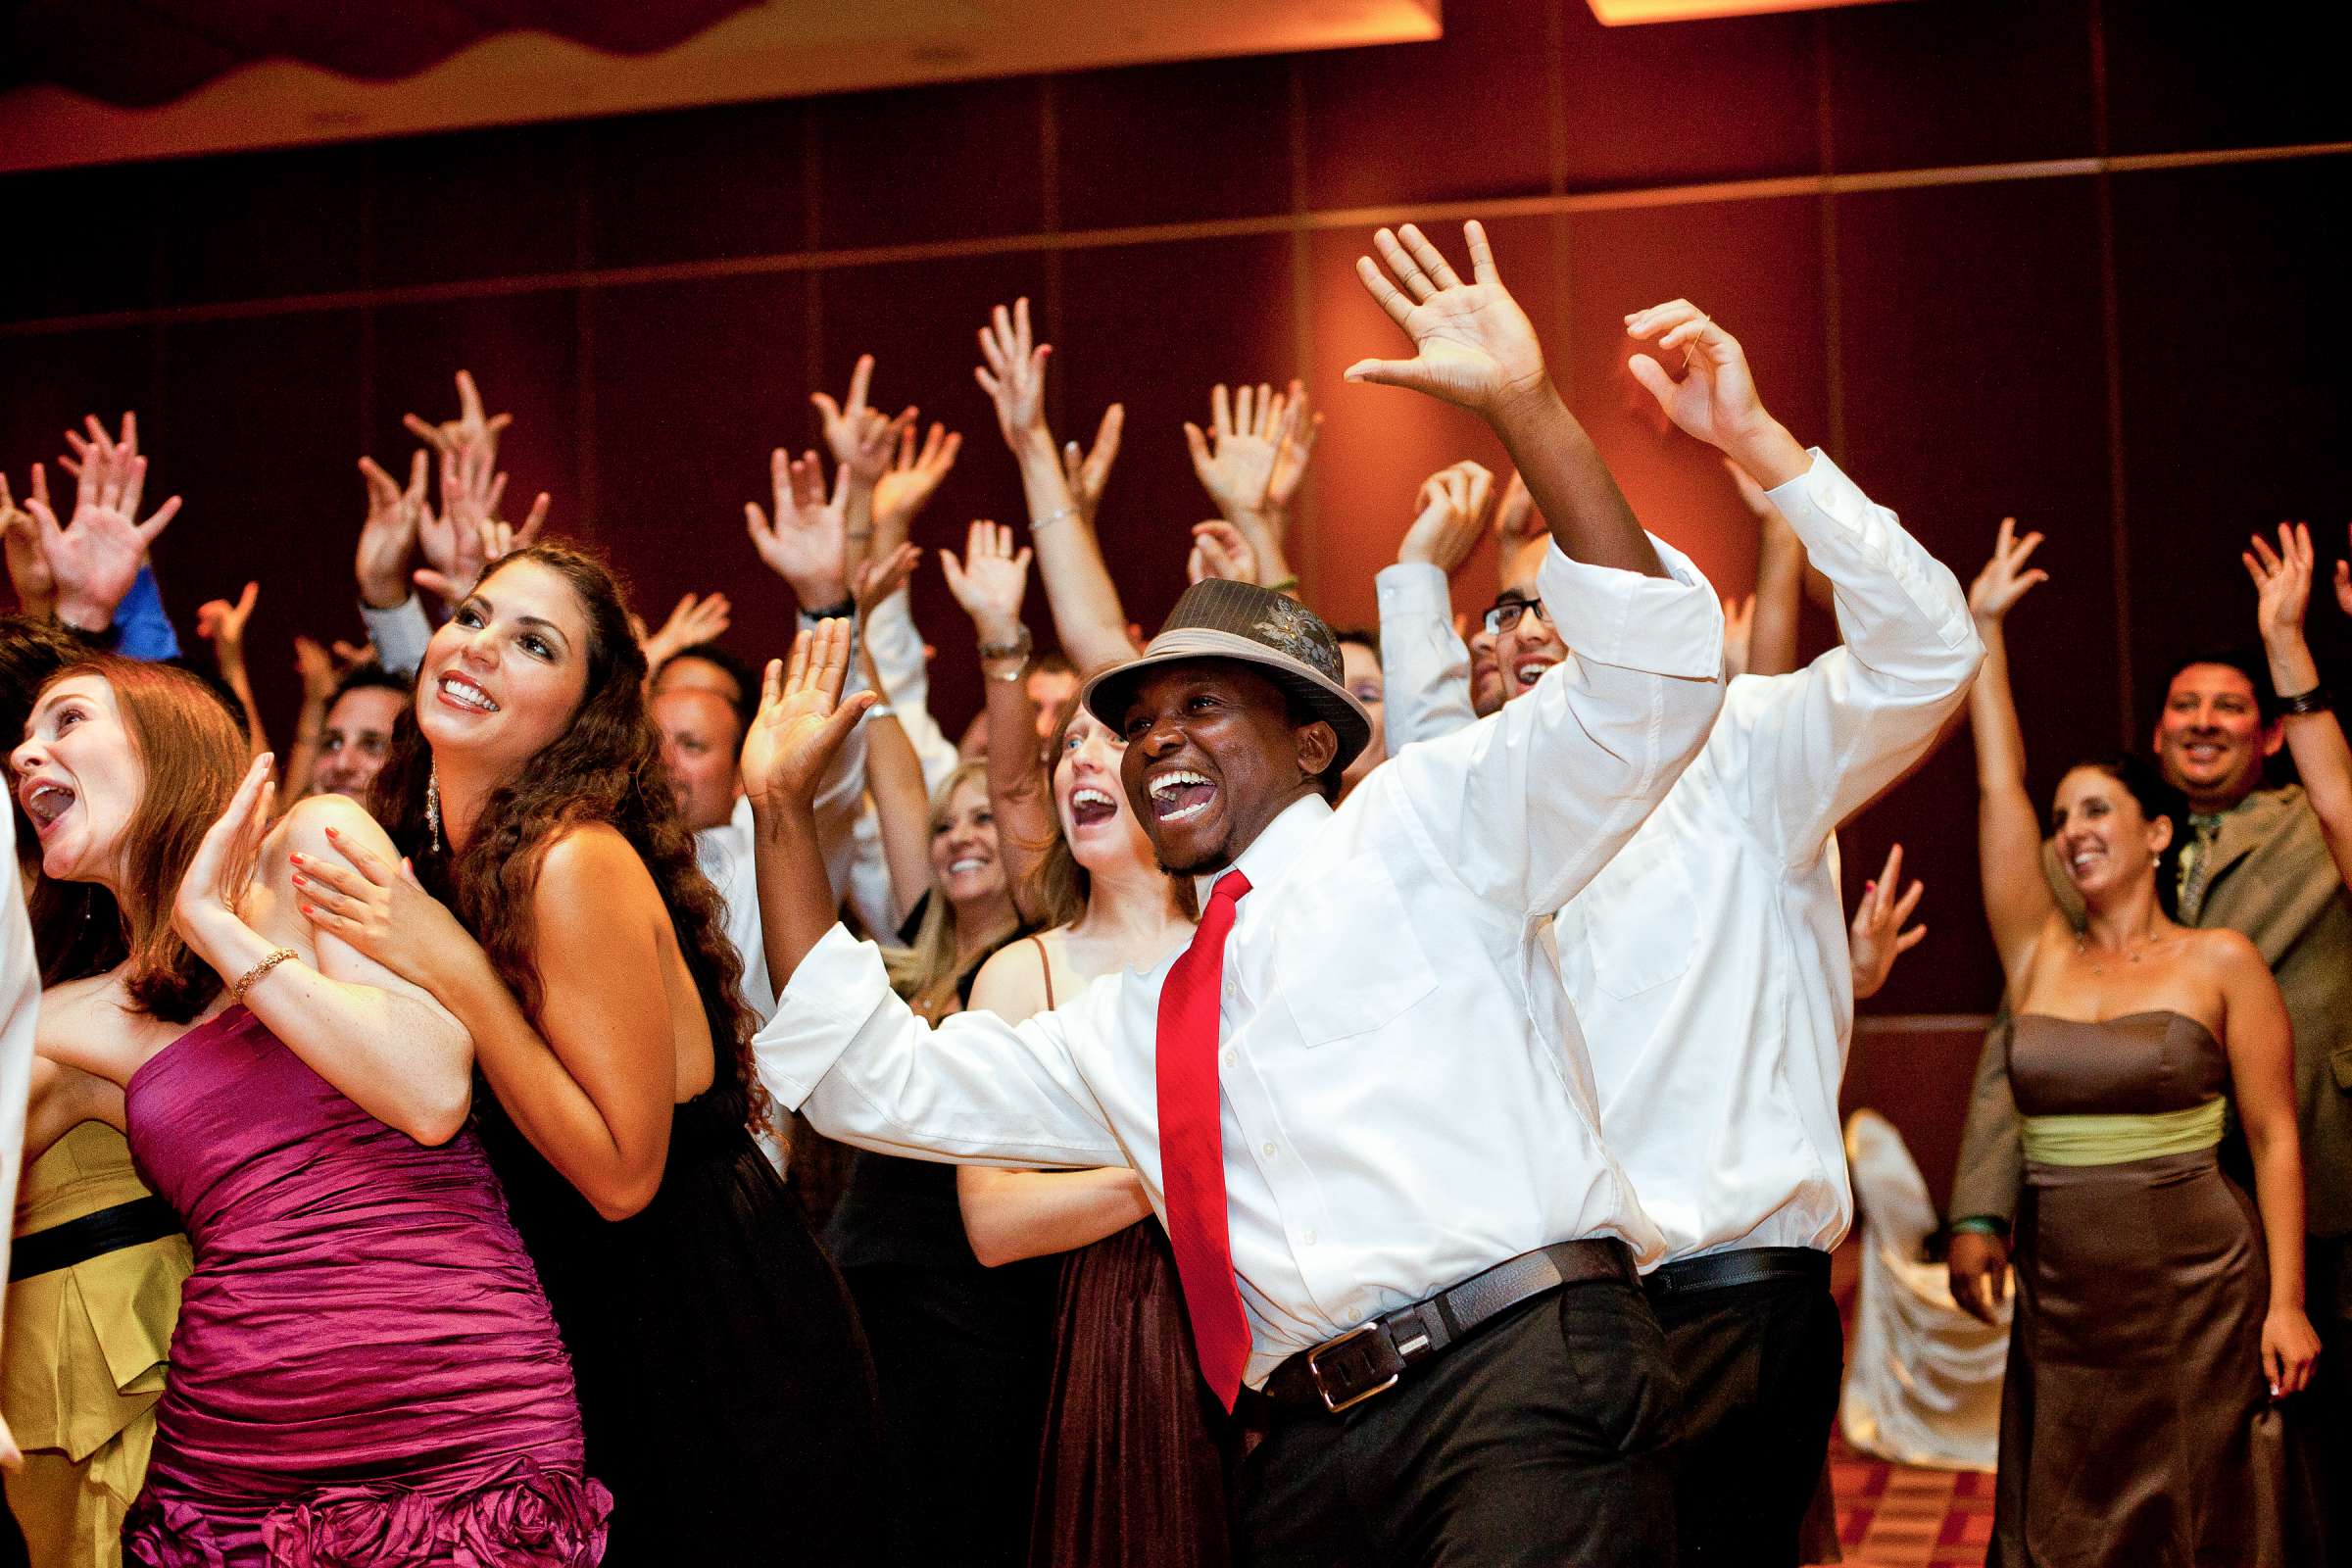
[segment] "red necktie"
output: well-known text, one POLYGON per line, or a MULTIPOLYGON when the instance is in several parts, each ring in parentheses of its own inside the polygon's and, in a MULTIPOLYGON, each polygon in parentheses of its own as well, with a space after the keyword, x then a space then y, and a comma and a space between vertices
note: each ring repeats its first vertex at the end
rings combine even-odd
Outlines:
POLYGON ((1217 880, 1190 947, 1173 964, 1161 991, 1157 1022, 1156 1072, 1161 1168, 1167 1225, 1203 1377, 1226 1409, 1233 1409, 1250 1346, 1232 1262, 1222 1151, 1218 1056, 1223 950, 1241 898, 1250 890, 1246 876, 1234 870, 1217 880))

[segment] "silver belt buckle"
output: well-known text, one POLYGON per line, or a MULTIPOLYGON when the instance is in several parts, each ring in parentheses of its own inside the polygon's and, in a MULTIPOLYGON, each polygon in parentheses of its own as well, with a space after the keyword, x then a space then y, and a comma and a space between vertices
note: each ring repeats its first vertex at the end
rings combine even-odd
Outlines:
POLYGON ((1372 1333, 1379 1325, 1379 1319, 1371 1319, 1353 1329, 1322 1344, 1309 1350, 1306 1357, 1308 1370, 1317 1392, 1330 1413, 1338 1413, 1373 1397, 1396 1386, 1401 1373, 1393 1373, 1384 1381, 1343 1400, 1335 1401, 1329 1389, 1325 1386, 1319 1360, 1322 1355, 1359 1337, 1372 1333))

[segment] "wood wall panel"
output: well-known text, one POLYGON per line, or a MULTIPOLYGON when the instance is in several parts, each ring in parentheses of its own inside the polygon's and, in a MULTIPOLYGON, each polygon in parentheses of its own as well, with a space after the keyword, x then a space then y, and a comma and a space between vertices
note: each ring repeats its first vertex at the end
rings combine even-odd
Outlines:
POLYGON ((1560 17, 1561 173, 1565 189, 1675 183, 1816 172, 1820 158, 1813 19, 1796 14, 1611 28, 1600 26, 1585 0, 1554 0, 1560 17))
POLYGON ((2103 3, 2112 150, 2119 153, 2165 153, 2196 149, 2343 140, 2348 134, 2340 66, 2352 45, 2352 16, 2339 6, 2245 7, 2207 4, 2197 0, 2139 0, 2130 5, 2103 3))
MULTIPOLYGON (((19 230, 10 243, 0 247, 0 319, 21 319, 132 309, 154 304, 158 256, 158 170, 150 165, 48 172, 13 176, 1 183, 19 230)), ((12 345, 0 345, 0 368, 9 365, 12 345)))
POLYGON ((1074 229, 1205 220, 1282 212, 1293 205, 1291 61, 1279 57, 1130 68, 1055 78, 1053 84, 1061 228, 1074 229), (1139 177, 1137 149, 1154 149, 1149 173, 1139 177))
POLYGON ((586 134, 580 126, 562 123, 407 139, 378 145, 373 151, 372 284, 389 287, 567 270, 580 264, 577 154, 586 134))
POLYGON ((818 99, 810 104, 813 162, 818 180, 819 243, 830 248, 858 248, 1033 232, 1048 226, 1050 208, 1043 158, 1043 89, 1036 77, 818 99))
POLYGON ((1981 0, 1967 7, 1967 25, 1955 25, 1951 8, 1913 4, 1847 6, 1820 14, 1833 167, 1842 172, 2089 156, 2099 150, 2095 96, 2091 91, 2093 33, 2089 0, 1981 0))
POLYGON ((808 105, 797 101, 734 106, 590 122, 584 127, 590 261, 602 267, 635 267, 797 251, 812 241, 807 202, 808 105))
POLYGON ((204 304, 357 289, 368 282, 367 147, 332 147, 184 161, 158 167, 156 238, 160 303, 171 305, 204 304))

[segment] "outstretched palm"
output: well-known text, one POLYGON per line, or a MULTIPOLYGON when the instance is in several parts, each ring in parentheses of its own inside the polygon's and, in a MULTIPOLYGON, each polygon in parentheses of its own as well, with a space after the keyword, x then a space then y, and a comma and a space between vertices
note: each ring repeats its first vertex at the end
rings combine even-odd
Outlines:
POLYGON ((1347 379, 1405 387, 1483 414, 1545 384, 1544 354, 1531 321, 1501 283, 1482 225, 1474 221, 1464 225, 1474 277, 1465 283, 1413 224, 1404 225, 1399 236, 1383 227, 1374 238, 1382 263, 1359 257, 1356 272, 1377 302, 1413 342, 1417 355, 1410 361, 1361 360, 1346 372, 1347 379))
POLYGON ((2048 579, 2046 571, 2026 568, 2025 564, 2043 540, 2039 532, 2029 533, 2021 539, 2015 536, 2016 519, 2005 516, 2000 524, 1992 557, 1972 583, 1967 596, 1971 612, 1980 624, 2000 621, 2033 587, 2048 579))
POLYGON ((760 706, 747 733, 740 760, 744 789, 756 804, 810 805, 832 760, 858 716, 875 701, 872 693, 860 692, 845 703, 841 698, 851 655, 852 629, 848 620, 827 620, 797 636, 789 663, 771 660, 764 679, 760 706))

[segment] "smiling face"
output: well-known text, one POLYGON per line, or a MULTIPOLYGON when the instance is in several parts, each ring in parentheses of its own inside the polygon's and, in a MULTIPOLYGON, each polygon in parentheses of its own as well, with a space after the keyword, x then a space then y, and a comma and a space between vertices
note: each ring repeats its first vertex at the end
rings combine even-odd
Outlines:
POLYGON ((309 792, 314 795, 339 793, 365 803, 370 788, 385 760, 395 721, 408 699, 400 692, 384 686, 359 686, 338 697, 327 713, 309 792))
POLYGON ((715 691, 686 687, 672 689, 653 699, 650 711, 661 738, 662 760, 687 829, 697 831, 723 825, 733 812, 741 726, 734 707, 715 691))
POLYGON ((1385 731, 1385 682, 1377 652, 1355 640, 1344 640, 1339 644, 1343 666, 1343 685, 1364 705, 1371 718, 1371 739, 1343 772, 1343 788, 1350 788, 1387 758, 1385 731))
POLYGON ((2150 819, 2131 791, 2119 779, 2097 767, 2080 766, 2070 770, 2060 782, 2053 804, 2051 831, 2063 866, 2086 902, 2096 907, 2155 877, 2157 858, 2172 842, 2173 822, 2162 814, 2150 819))
POLYGON ((460 760, 498 778, 510 777, 570 725, 586 690, 589 650, 589 622, 577 593, 559 571, 527 558, 489 573, 429 642, 416 694, 418 726, 438 759, 460 760))
MULTIPOLYGON (((1569 651, 1550 621, 1531 609, 1522 612, 1512 628, 1495 634, 1494 642, 1498 683, 1505 701, 1514 700, 1532 689, 1543 673, 1565 660, 1569 651)), ((1503 597, 1535 602, 1539 597, 1534 582, 1514 585, 1503 597)))
POLYGON ((97 673, 81 673, 59 680, 42 695, 10 760, 18 798, 38 836, 43 873, 61 881, 96 882, 120 893, 124 884, 129 825, 146 791, 146 770, 113 688, 97 673))
POLYGON ((1161 665, 1142 673, 1125 703, 1127 751, 1120 768, 1129 802, 1144 821, 1161 867, 1174 874, 1201 875, 1226 867, 1287 806, 1319 789, 1317 779, 1338 754, 1338 741, 1330 723, 1297 721, 1283 688, 1246 663, 1220 659, 1161 665))
POLYGON ((1059 747, 1053 760, 1052 781, 1060 831, 1075 859, 1092 875, 1120 864, 1151 865, 1153 854, 1152 842, 1128 802, 1121 769, 1126 744, 1083 707, 1076 709, 1060 732, 1059 747))
POLYGON ((2172 680, 2153 737, 2158 762, 2167 779, 2188 796, 2193 809, 2218 812, 2234 807, 2260 785, 2264 760, 2278 751, 2284 734, 2278 725, 2264 726, 2253 684, 2242 670, 2220 663, 2193 663, 2181 669, 2172 680))
POLYGON ((1505 700, 1504 684, 1496 648, 1497 634, 1489 631, 1482 625, 1474 627, 1468 645, 1471 658, 1471 700, 1474 712, 1481 719, 1500 710, 1505 700))
POLYGON ((953 906, 1002 897, 1006 886, 999 849, 998 832, 984 780, 976 774, 957 781, 933 812, 930 852, 935 886, 953 906))

